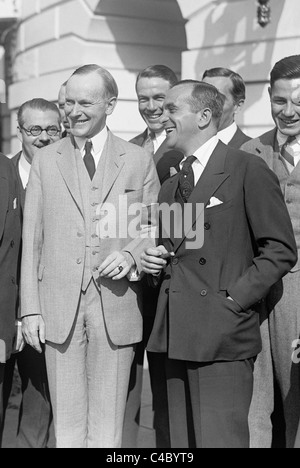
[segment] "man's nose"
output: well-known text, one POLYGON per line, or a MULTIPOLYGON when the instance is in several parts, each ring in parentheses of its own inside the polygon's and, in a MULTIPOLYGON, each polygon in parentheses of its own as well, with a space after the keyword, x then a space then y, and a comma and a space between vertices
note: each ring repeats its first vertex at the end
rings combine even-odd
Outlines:
POLYGON ((153 99, 149 99, 148 104, 148 109, 151 110, 155 110, 157 108, 157 104, 155 100, 153 99))
POLYGON ((48 135, 46 130, 44 129, 40 135, 39 138, 39 140, 45 143, 45 142, 49 142, 50 140, 50 136, 48 135))
POLYGON ((293 103, 291 102, 287 102, 285 106, 283 112, 285 116, 290 117, 295 115, 295 108, 293 103))

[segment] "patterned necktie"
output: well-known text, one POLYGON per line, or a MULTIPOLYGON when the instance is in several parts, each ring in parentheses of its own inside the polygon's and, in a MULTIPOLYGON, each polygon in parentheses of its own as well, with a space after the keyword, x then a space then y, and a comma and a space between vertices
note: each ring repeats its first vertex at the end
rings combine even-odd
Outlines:
POLYGON ((95 161, 93 156, 91 152, 92 146, 92 142, 88 140, 87 139, 85 146, 85 154, 83 158, 85 165, 89 174, 91 180, 92 180, 96 170, 95 161))
POLYGON ((152 155, 154 154, 154 144, 153 140, 155 136, 154 132, 149 132, 149 133, 143 145, 143 148, 147 151, 152 155))
POLYGON ((282 157, 287 161, 290 165, 295 166, 295 163, 292 150, 290 147, 290 146, 296 139, 296 137, 294 136, 289 136, 286 141, 282 147, 280 152, 282 157))
POLYGON ((184 202, 187 202, 194 188, 194 174, 192 166, 193 163, 196 159, 196 157, 192 155, 193 156, 188 156, 184 162, 179 176, 179 189, 184 202))

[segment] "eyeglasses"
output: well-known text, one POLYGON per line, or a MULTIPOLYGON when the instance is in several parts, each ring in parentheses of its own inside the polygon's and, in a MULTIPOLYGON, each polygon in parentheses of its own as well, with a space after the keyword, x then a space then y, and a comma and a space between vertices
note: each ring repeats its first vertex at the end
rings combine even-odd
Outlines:
POLYGON ((34 126, 29 129, 24 128, 26 127, 21 126, 21 127, 27 134, 31 134, 32 136, 36 137, 42 134, 43 131, 47 131, 45 132, 50 136, 55 136, 59 134, 60 133, 60 129, 59 129, 55 126, 50 126, 46 128, 42 128, 39 126, 34 126))

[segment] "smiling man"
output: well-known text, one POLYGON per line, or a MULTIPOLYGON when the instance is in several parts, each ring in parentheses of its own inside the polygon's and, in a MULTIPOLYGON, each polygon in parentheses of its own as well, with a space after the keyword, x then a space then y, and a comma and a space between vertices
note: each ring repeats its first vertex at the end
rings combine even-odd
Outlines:
POLYGON ((177 228, 165 230, 168 234, 160 238, 156 249, 150 249, 142 254, 142 265, 146 273, 160 276, 161 284, 153 329, 147 347, 150 352, 165 353, 171 440, 171 448, 245 448, 249 446, 248 414, 252 395, 254 357, 260 352, 261 346, 258 311, 262 300, 272 284, 281 278, 296 263, 296 248, 289 216, 276 177, 261 159, 226 145, 218 140, 217 131, 223 108, 223 100, 217 89, 208 83, 188 80, 177 83, 166 95, 162 120, 167 132, 168 144, 183 152, 185 157, 181 164, 182 170, 163 184, 159 196, 159 203, 171 206, 176 202, 184 209, 189 205, 193 208, 193 215, 187 222, 184 215, 182 235, 178 237, 177 228), (196 223, 202 223, 205 244, 190 250, 187 240, 196 223), (168 263, 160 256, 168 252, 174 254, 168 263), (195 214, 200 203, 204 218, 195 214))
POLYGON ((21 280, 22 326, 26 341, 41 353, 41 343, 45 343, 46 360, 53 411, 57 448, 120 448, 129 377, 135 346, 142 338, 141 288, 136 279, 140 264, 140 254, 145 244, 155 242, 146 237, 142 239, 139 231, 128 234, 130 216, 121 210, 120 201, 126 197, 129 209, 133 204, 143 204, 145 211, 140 224, 148 229, 148 207, 156 203, 159 184, 153 160, 146 151, 113 135, 106 125, 107 117, 111 115, 117 103, 118 87, 112 75, 105 69, 95 64, 82 66, 74 72, 67 82, 65 109, 72 135, 38 152, 34 158, 26 196, 21 280), (110 232, 116 231, 115 235, 105 235, 99 228, 103 204, 113 207, 118 215, 113 218, 110 232))
MULTIPOLYGON (((298 262, 283 279, 283 284, 279 284, 273 288, 270 302, 274 303, 274 297, 278 301, 273 311, 263 322, 261 328, 264 352, 259 356, 255 368, 256 377, 254 397, 250 414, 250 423, 252 443, 253 447, 270 447, 272 440, 272 432, 271 415, 273 411, 273 370, 276 384, 280 391, 280 401, 275 400, 275 417, 280 413, 283 405, 284 420, 280 425, 274 424, 273 433, 277 434, 285 426, 284 443, 288 448, 293 448, 300 414, 300 366, 291 360, 293 342, 299 338, 300 332, 300 297, 299 293, 300 277, 300 214, 299 210, 300 194, 300 55, 286 57, 276 63, 272 71, 269 91, 272 115, 276 128, 245 144, 242 148, 263 158, 278 177, 294 230, 298 251, 298 262)), ((273 421, 280 420, 276 417, 273 421)))

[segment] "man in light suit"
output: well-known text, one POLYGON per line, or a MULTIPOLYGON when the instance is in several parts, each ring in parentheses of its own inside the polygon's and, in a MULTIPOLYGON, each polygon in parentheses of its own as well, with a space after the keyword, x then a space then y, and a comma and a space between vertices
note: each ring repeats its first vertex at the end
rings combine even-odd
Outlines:
POLYGON ((3 425, 4 421, 3 402, 3 385, 5 373, 5 364, 10 357, 12 352, 17 350, 23 345, 17 335, 17 342, 13 343, 16 337, 16 314, 18 291, 18 267, 19 251, 21 236, 20 207, 19 193, 17 177, 14 165, 7 157, 0 153, 0 272, 1 270, 0 279, 0 447, 2 442, 3 425))
POLYGON ((69 120, 72 136, 41 150, 34 158, 26 195, 23 236, 22 272, 21 276, 23 329, 27 342, 40 352, 42 343, 46 341, 46 359, 56 438, 58 448, 120 447, 130 369, 135 346, 142 338, 142 319, 140 307, 140 286, 136 281, 140 267, 140 253, 144 246, 153 242, 148 236, 150 228, 149 208, 156 202, 159 184, 154 164, 147 152, 113 135, 106 127, 106 119, 114 110, 118 94, 116 82, 108 71, 97 65, 86 65, 75 71, 68 81, 66 91, 66 114, 69 120), (135 205, 143 207, 139 227, 129 226, 130 214, 135 205))
POLYGON ((215 87, 206 83, 188 80, 177 84, 166 95, 163 120, 167 132, 168 144, 182 151, 186 156, 179 174, 164 183, 159 196, 159 202, 172 206, 175 202, 184 212, 184 225, 181 233, 178 228, 180 218, 175 219, 176 231, 166 224, 166 216, 162 213, 161 239, 157 248, 148 249, 142 256, 142 265, 147 274, 161 274, 161 286, 154 326, 147 347, 151 352, 165 352, 169 402, 171 447, 224 448, 245 448, 249 446, 248 413, 252 394, 253 372, 253 359, 261 350, 258 310, 269 288, 295 264, 297 256, 292 227, 276 176, 261 159, 227 146, 218 140, 217 131, 224 101, 215 87), (169 264, 160 256, 169 252, 169 264))
MULTIPOLYGON (((136 90, 140 114, 147 126, 145 131, 131 140, 131 142, 147 149, 153 158, 161 184, 179 170, 179 163, 183 157, 182 153, 176 150, 168 148, 166 142, 166 133, 160 120, 163 110, 163 104, 166 93, 178 80, 175 72, 165 65, 154 65, 146 68, 138 74, 136 82, 136 90)), ((142 279, 143 295, 143 341, 138 344, 134 360, 132 365, 128 397, 126 408, 122 446, 132 448, 137 447, 141 408, 141 399, 143 376, 143 367, 145 347, 152 329, 157 303, 157 292, 150 287, 146 277, 142 279)), ((170 447, 166 378, 163 363, 164 356, 155 353, 147 353, 152 397, 152 406, 154 414, 153 423, 157 448, 165 448, 170 447)))
POLYGON ((229 69, 219 67, 206 70, 203 75, 202 80, 207 83, 214 85, 223 96, 224 100, 223 112, 218 131, 218 138, 224 143, 234 148, 239 148, 251 138, 245 134, 235 122, 236 116, 241 110, 244 104, 246 97, 246 92, 244 80, 242 78, 239 74, 229 69))
POLYGON ((300 188, 300 55, 285 58, 276 63, 272 70, 269 91, 272 114, 276 127, 244 145, 243 149, 261 157, 278 177, 293 227, 298 250, 298 262, 289 272, 272 290, 269 296, 269 308, 270 314, 265 316, 261 326, 261 331, 263 339, 263 351, 259 356, 255 366, 255 388, 250 414, 250 422, 252 446, 266 448, 271 446, 273 433, 276 437, 272 445, 290 448, 294 445, 300 413, 300 366, 296 358, 298 351, 300 331, 300 299, 299 295, 300 275, 299 251, 300 247, 300 216, 299 212, 300 188), (276 388, 279 387, 279 394, 275 393, 275 408, 273 416, 274 425, 272 428, 271 417, 274 408, 273 395, 273 368, 276 388), (283 420, 279 417, 283 410, 283 420))
MULTIPOLYGON (((44 352, 40 354, 30 346, 26 345, 21 353, 13 354, 6 365, 4 387, 4 410, 7 408, 13 383, 15 364, 17 366, 21 381, 22 398, 19 413, 16 448, 46 448, 49 438, 49 430, 52 419, 52 414, 46 369, 46 365, 44 352)), ((22 150, 11 159, 16 167, 19 186, 21 214, 23 215, 25 200, 26 188, 28 181, 32 162, 36 153, 42 148, 60 140, 61 134, 61 124, 60 115, 56 105, 42 98, 36 98, 22 104, 18 111, 18 126, 17 133, 22 145, 22 150)))

